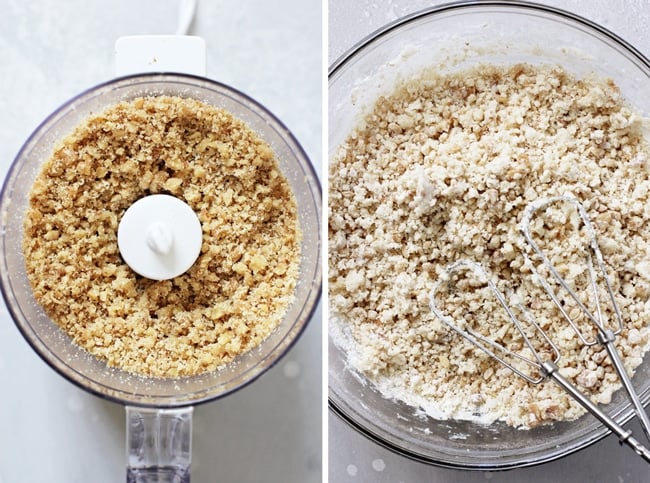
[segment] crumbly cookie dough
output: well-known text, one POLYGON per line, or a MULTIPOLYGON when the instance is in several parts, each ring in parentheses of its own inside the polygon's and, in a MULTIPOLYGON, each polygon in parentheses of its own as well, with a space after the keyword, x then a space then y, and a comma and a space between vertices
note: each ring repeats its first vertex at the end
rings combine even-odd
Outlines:
POLYGON ((227 112, 192 99, 162 96, 123 101, 86 120, 58 145, 34 182, 24 226, 24 250, 27 271, 35 297, 52 319, 80 346, 111 365, 147 377, 187 377, 216 369, 257 345, 278 325, 291 302, 298 275, 301 234, 298 226, 296 201, 270 147, 238 119, 227 112), (154 281, 138 276, 121 260, 117 243, 117 228, 123 212, 139 198, 158 193, 174 195, 187 203, 196 213, 204 229, 200 256, 187 273, 167 281, 154 281))
MULTIPOLYGON (((471 419, 489 423, 500 419, 510 425, 530 428, 549 421, 575 419, 584 410, 551 381, 531 386, 454 334, 429 311, 429 295, 449 264, 463 258, 479 262, 519 298, 561 348, 561 372, 596 402, 607 404, 620 384, 603 347, 582 345, 540 286, 533 281, 522 253, 526 246, 517 226, 526 205, 539 198, 571 194, 583 203, 599 235, 599 239, 625 325, 616 343, 628 370, 632 373, 649 347, 650 288, 650 150, 643 136, 643 120, 627 106, 613 82, 595 78, 577 79, 559 67, 523 65, 484 66, 445 76, 430 72, 401 86, 390 96, 382 98, 338 150, 331 163, 329 178, 329 290, 331 319, 351 341, 349 362, 388 397, 399 399, 441 418, 471 419)), ((584 254, 568 241, 561 227, 570 217, 554 206, 540 216, 532 230, 552 256, 564 257, 563 275, 579 277, 585 271, 584 254)), ((480 324, 489 324, 494 308, 470 297, 463 302, 480 324)), ((507 333, 491 332, 507 342, 507 333)), ((611 306, 604 313, 611 320, 611 306)))

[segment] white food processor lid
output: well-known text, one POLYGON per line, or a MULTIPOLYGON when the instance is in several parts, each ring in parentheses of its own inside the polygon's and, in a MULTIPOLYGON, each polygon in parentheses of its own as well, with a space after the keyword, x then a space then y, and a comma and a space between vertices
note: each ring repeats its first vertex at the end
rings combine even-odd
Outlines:
POLYGON ((131 269, 142 276, 154 280, 167 280, 183 274, 194 264, 201 250, 202 238, 202 228, 197 216, 189 205, 175 197, 163 194, 155 194, 140 199, 128 208, 121 219, 118 229, 118 245, 121 256, 131 269))

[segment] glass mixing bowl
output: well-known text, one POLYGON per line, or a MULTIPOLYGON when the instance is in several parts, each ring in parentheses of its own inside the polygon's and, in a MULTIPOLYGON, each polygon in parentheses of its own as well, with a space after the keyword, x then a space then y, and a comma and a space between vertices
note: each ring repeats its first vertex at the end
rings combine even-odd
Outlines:
MULTIPOLYGON (((425 67, 436 66, 441 74, 458 71, 479 63, 510 64, 521 62, 558 65, 579 76, 591 73, 611 78, 618 84, 624 97, 645 117, 650 117, 650 62, 629 44, 598 25, 565 11, 529 3, 484 1, 478 2, 454 3, 422 11, 396 21, 371 35, 334 63, 329 72, 329 159, 380 95, 390 94, 400 80, 417 74, 425 67)), ((333 332, 340 326, 340 322, 330 317, 329 358, 329 401, 331 410, 364 435, 395 452, 423 462, 450 467, 480 470, 502 469, 527 466, 557 459, 594 443, 610 433, 589 413, 575 421, 551 424, 526 431, 513 428, 500 423, 487 426, 465 421, 433 419, 414 408, 384 397, 347 363, 345 350, 334 342, 333 332)), ((634 415, 623 391, 618 391, 604 410, 622 424, 634 415)), ((650 363, 647 356, 633 378, 633 382, 644 404, 650 399, 650 363)))
MULTIPOLYGON (((72 99, 48 117, 33 133, 19 152, 8 173, 0 198, 0 286, 8 308, 17 326, 27 341, 45 362, 71 382, 99 396, 133 407, 135 414, 144 414, 147 408, 168 408, 173 419, 180 416, 172 410, 213 400, 226 395, 246 385, 272 367, 297 339, 312 316, 320 296, 321 282, 320 248, 321 190, 317 176, 306 154, 288 129, 271 113, 258 103, 235 89, 208 79, 180 74, 145 74, 120 78, 95 87, 72 99), (118 102, 148 95, 170 95, 193 98, 226 110, 243 121, 272 147, 278 158, 281 170, 289 182, 297 201, 299 221, 303 234, 299 279, 294 293, 295 298, 278 327, 258 346, 219 370, 193 377, 173 379, 144 378, 108 366, 76 345, 45 313, 35 300, 26 274, 22 248, 24 216, 29 202, 29 192, 43 162, 49 158, 55 144, 92 113, 96 113, 118 102)), ((133 424, 141 428, 148 421, 140 417, 133 424)))

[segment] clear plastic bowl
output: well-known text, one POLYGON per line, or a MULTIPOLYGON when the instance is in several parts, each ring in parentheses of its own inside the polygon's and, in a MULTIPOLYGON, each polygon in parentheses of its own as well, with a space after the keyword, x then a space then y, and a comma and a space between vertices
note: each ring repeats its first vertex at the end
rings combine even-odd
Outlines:
POLYGON ((224 396, 252 381, 271 367, 294 343, 312 316, 320 296, 321 280, 320 248, 321 190, 317 176, 306 154, 288 129, 271 113, 255 101, 233 88, 204 78, 178 74, 144 74, 117 79, 95 87, 72 99, 48 117, 27 140, 10 168, 0 198, 0 286, 8 308, 16 324, 33 349, 56 371, 75 384, 97 395, 128 405, 161 408, 171 408, 193 405, 224 396), (193 377, 173 379, 144 378, 113 368, 81 349, 52 321, 35 301, 27 278, 22 247, 24 217, 29 201, 29 192, 43 162, 49 158, 55 144, 92 113, 96 113, 115 103, 144 95, 171 95, 194 98, 226 110, 242 120, 272 147, 296 197, 303 237, 299 279, 295 292, 295 299, 279 326, 258 346, 219 370, 193 377))
MULTIPOLYGON (((390 93, 398 81, 418 73, 425 67, 437 66, 440 72, 453 72, 479 63, 508 64, 519 62, 560 65, 578 76, 593 72, 613 79, 619 86, 624 97, 644 116, 650 116, 650 62, 630 45, 598 25, 570 13, 543 6, 526 3, 485 1, 450 4, 420 12, 399 20, 374 33, 341 58, 329 70, 329 158, 379 96, 390 93)), ((334 343, 330 330, 329 350, 329 401, 331 410, 364 435, 395 452, 423 462, 450 467, 478 470, 489 470, 528 466, 556 459, 592 444, 610 433, 588 413, 575 421, 543 426, 527 431, 513 428, 501 423, 486 426, 464 421, 440 421, 424 415, 415 408, 384 398, 363 377, 348 366, 345 351, 334 343)), ((620 423, 628 421, 634 414, 622 390, 618 392, 604 409, 620 423)), ((647 356, 632 380, 644 403, 650 399, 650 363, 647 356)), ((330 319, 333 328, 338 322, 330 319)))

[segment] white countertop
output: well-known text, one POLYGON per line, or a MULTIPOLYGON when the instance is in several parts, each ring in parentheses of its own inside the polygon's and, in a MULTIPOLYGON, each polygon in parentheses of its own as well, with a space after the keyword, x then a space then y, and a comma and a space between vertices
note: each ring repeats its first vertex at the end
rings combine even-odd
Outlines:
MULTIPOLYGON (((543 482, 554 483, 644 483, 650 481, 650 468, 626 447, 620 447, 616 437, 610 436, 586 449, 557 461, 535 467, 501 472, 471 472, 445 469, 418 463, 397 455, 366 439, 330 412, 328 427, 329 453, 329 481, 339 483, 415 483, 419 482, 438 483, 497 483, 543 482)), ((400 17, 427 7, 444 3, 437 0, 329 0, 328 61, 330 65, 356 43, 384 25, 400 17)), ((600 24, 622 37, 650 58, 650 7, 647 0, 538 0, 538 2, 571 11, 600 24)), ((626 426, 642 439, 643 433, 635 421, 626 426)))
MULTIPOLYGON (((4 176, 18 149, 43 118, 75 94, 113 77, 113 44, 122 35, 175 33, 178 0, 126 0, 98 1, 0 0, 0 178, 4 176)), ((111 483, 125 480, 125 415, 122 407, 83 392, 52 371, 29 347, 11 321, 3 302, 0 307, 0 483, 111 483)), ((320 308, 296 345, 273 369, 249 386, 224 399, 196 407, 194 419, 192 482, 321 482, 321 321, 320 308)), ((205 38, 207 45, 207 75, 241 90, 271 109, 292 131, 320 171, 321 167, 321 2, 317 0, 281 0, 271 1, 199 0, 197 14, 191 33, 205 38)))
MULTIPOLYGON (((116 0, 105 2, 29 0, 0 0, 0 112, 0 174, 2 178, 22 143, 44 117, 74 94, 112 77, 112 55, 114 39, 127 34, 172 33, 176 26, 177 0, 116 0)), ((226 398, 196 408, 194 420, 192 482, 321 482, 321 316, 319 310, 298 343, 277 365, 255 383, 226 398)), ((0 302, 0 409, 4 417, 0 423, 0 483, 40 482, 95 483, 124 480, 124 408, 85 393, 56 374, 37 357, 17 331, 4 306, 0 302)), ((208 50, 208 76, 236 87, 266 105, 293 131, 319 170, 321 166, 321 2, 317 0, 200 1, 191 33, 205 37, 208 50)), ((329 481, 338 483, 363 482, 588 482, 640 483, 648 480, 648 467, 611 437, 575 455, 539 467, 496 473, 469 473, 428 466, 400 457, 369 441, 331 414, 329 420, 329 481)), ((366 35, 397 17, 439 2, 434 0, 329 0, 329 64, 366 35)), ((606 26, 650 56, 650 37, 646 32, 650 19, 646 0, 545 0, 549 4, 571 10, 606 26)), ((629 427, 638 435, 641 429, 633 422, 629 427)))

